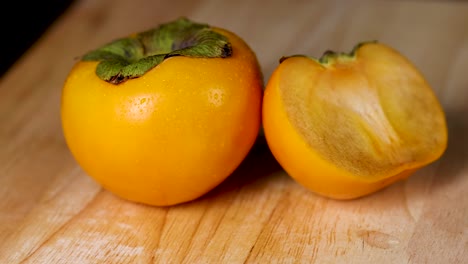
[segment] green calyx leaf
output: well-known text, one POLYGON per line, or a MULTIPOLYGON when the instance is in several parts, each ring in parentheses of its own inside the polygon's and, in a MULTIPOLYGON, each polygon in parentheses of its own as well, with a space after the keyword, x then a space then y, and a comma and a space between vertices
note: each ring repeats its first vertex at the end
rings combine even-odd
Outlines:
POLYGON ((170 57, 177 56, 182 56, 200 58, 226 58, 232 56, 232 49, 231 45, 226 37, 216 32, 208 24, 203 24, 195 23, 185 18, 181 18, 172 22, 160 25, 159 27, 129 37, 116 40, 98 49, 85 54, 82 58, 83 61, 100 61, 96 69, 96 73, 99 78, 110 83, 117 84, 121 83, 129 79, 138 78, 170 57))
POLYGON ((343 52, 337 52, 329 50, 328 50, 318 59, 304 55, 299 54, 297 55, 285 56, 280 58, 280 63, 289 58, 296 57, 305 57, 313 60, 323 65, 327 65, 337 60, 337 58, 344 58, 351 59, 355 57, 357 51, 363 46, 367 44, 376 43, 378 41, 374 40, 372 41, 367 41, 361 42, 354 46, 354 48, 349 53, 343 52))
POLYGON ((327 64, 341 57, 341 58, 345 57, 346 58, 354 58, 356 54, 357 51, 363 46, 367 44, 373 43, 377 43, 378 42, 374 40, 372 41, 367 41, 361 42, 354 46, 354 48, 349 53, 343 52, 335 52, 330 50, 326 51, 318 61, 322 64, 327 64))

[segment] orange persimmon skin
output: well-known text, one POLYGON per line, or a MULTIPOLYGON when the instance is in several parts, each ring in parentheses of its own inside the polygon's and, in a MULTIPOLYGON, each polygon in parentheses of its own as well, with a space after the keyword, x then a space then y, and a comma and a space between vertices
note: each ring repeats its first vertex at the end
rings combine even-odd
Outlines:
POLYGON ((231 32, 217 28, 216 31, 228 37, 234 53, 228 58, 205 58, 171 57, 142 76, 116 85, 100 80, 95 73, 97 62, 78 62, 71 71, 63 87, 61 114, 64 136, 71 152, 83 170, 106 189, 125 199, 146 204, 160 206, 174 205, 196 199, 216 186, 232 173, 246 156, 253 145, 261 124, 262 75, 255 54, 242 39, 231 32))
MULTIPOLYGON (((446 125, 441 106, 435 103, 432 105, 440 115, 439 127, 433 127, 440 135, 440 142, 432 149, 426 151, 430 154, 423 160, 408 160, 408 162, 395 165, 389 169, 387 174, 364 176, 356 174, 342 166, 335 164, 306 140, 305 136, 292 121, 291 114, 286 110, 284 95, 287 91, 279 86, 285 84, 281 81, 291 72, 285 69, 295 67, 295 71, 311 72, 308 65, 324 69, 317 69, 317 77, 328 70, 317 62, 305 57, 290 57, 284 61, 276 68, 266 86, 263 103, 263 128, 268 145, 276 159, 291 177, 306 188, 320 195, 336 199, 352 199, 364 196, 375 192, 397 181, 408 177, 418 169, 439 158, 446 149, 447 139, 446 125)), ((335 67, 347 68, 346 61, 342 64, 335 67)), ((333 78, 346 78, 342 75, 335 74, 333 78)), ((379 56, 378 52, 380 47, 376 47, 374 56, 379 56)), ((346 142, 329 142, 329 144, 346 144, 346 142)), ((340 133, 340 129, 336 131, 330 129, 329 133, 340 133)), ((352 62, 350 67, 357 67, 353 63, 357 64, 362 62, 352 62)), ((384 50, 392 56, 400 56, 384 50)), ((375 50, 369 50, 367 56, 375 50)), ((342 124, 336 123, 337 128, 342 124)), ((310 126, 321 125, 317 123, 310 126)))

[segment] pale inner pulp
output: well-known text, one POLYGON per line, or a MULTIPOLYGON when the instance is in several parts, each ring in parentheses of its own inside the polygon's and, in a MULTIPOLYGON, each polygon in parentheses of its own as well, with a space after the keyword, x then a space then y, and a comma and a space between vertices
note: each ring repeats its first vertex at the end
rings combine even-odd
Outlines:
POLYGON ((421 166, 435 159, 446 142, 445 119, 437 99, 421 75, 403 59, 389 57, 384 60, 371 60, 337 61, 325 68, 313 60, 304 58, 297 62, 287 64, 281 73, 279 86, 287 114, 292 124, 310 146, 314 150, 324 159, 357 176, 377 178, 385 178, 405 170, 421 166))

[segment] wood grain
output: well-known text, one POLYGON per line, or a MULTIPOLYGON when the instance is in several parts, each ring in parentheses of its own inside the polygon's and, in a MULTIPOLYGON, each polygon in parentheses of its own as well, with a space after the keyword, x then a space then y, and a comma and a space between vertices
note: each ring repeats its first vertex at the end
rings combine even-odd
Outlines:
POLYGON ((0 263, 468 263, 468 74, 468 3, 456 1, 270 1, 166 1, 82 0, 75 3, 0 81, 0 263), (348 51, 359 41, 376 39, 394 47, 411 59, 427 78, 446 110, 449 128, 449 146, 442 159, 421 170, 406 181, 395 184, 373 195, 357 200, 342 202, 322 198, 302 188, 283 172, 270 153, 264 141, 259 141, 239 169, 216 189, 196 201, 172 207, 158 208, 131 203, 120 199, 102 189, 80 169, 69 153, 62 135, 59 115, 61 87, 77 56, 112 39, 149 28, 180 16, 230 29, 244 38, 257 53, 266 82, 282 56, 300 53, 318 57, 327 49, 348 51))

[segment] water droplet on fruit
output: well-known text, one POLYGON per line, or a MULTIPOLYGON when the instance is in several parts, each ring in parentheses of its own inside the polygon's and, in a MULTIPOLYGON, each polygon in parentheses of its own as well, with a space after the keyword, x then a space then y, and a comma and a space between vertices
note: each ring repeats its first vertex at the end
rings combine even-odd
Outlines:
POLYGON ((210 104, 216 107, 218 107, 224 104, 224 99, 225 95, 223 90, 218 88, 213 88, 208 91, 208 100, 210 104))
POLYGON ((155 107, 157 102, 159 98, 157 95, 147 95, 143 94, 128 98, 120 103, 120 106, 116 110, 118 115, 127 121, 140 122, 148 119, 154 112, 155 107))

